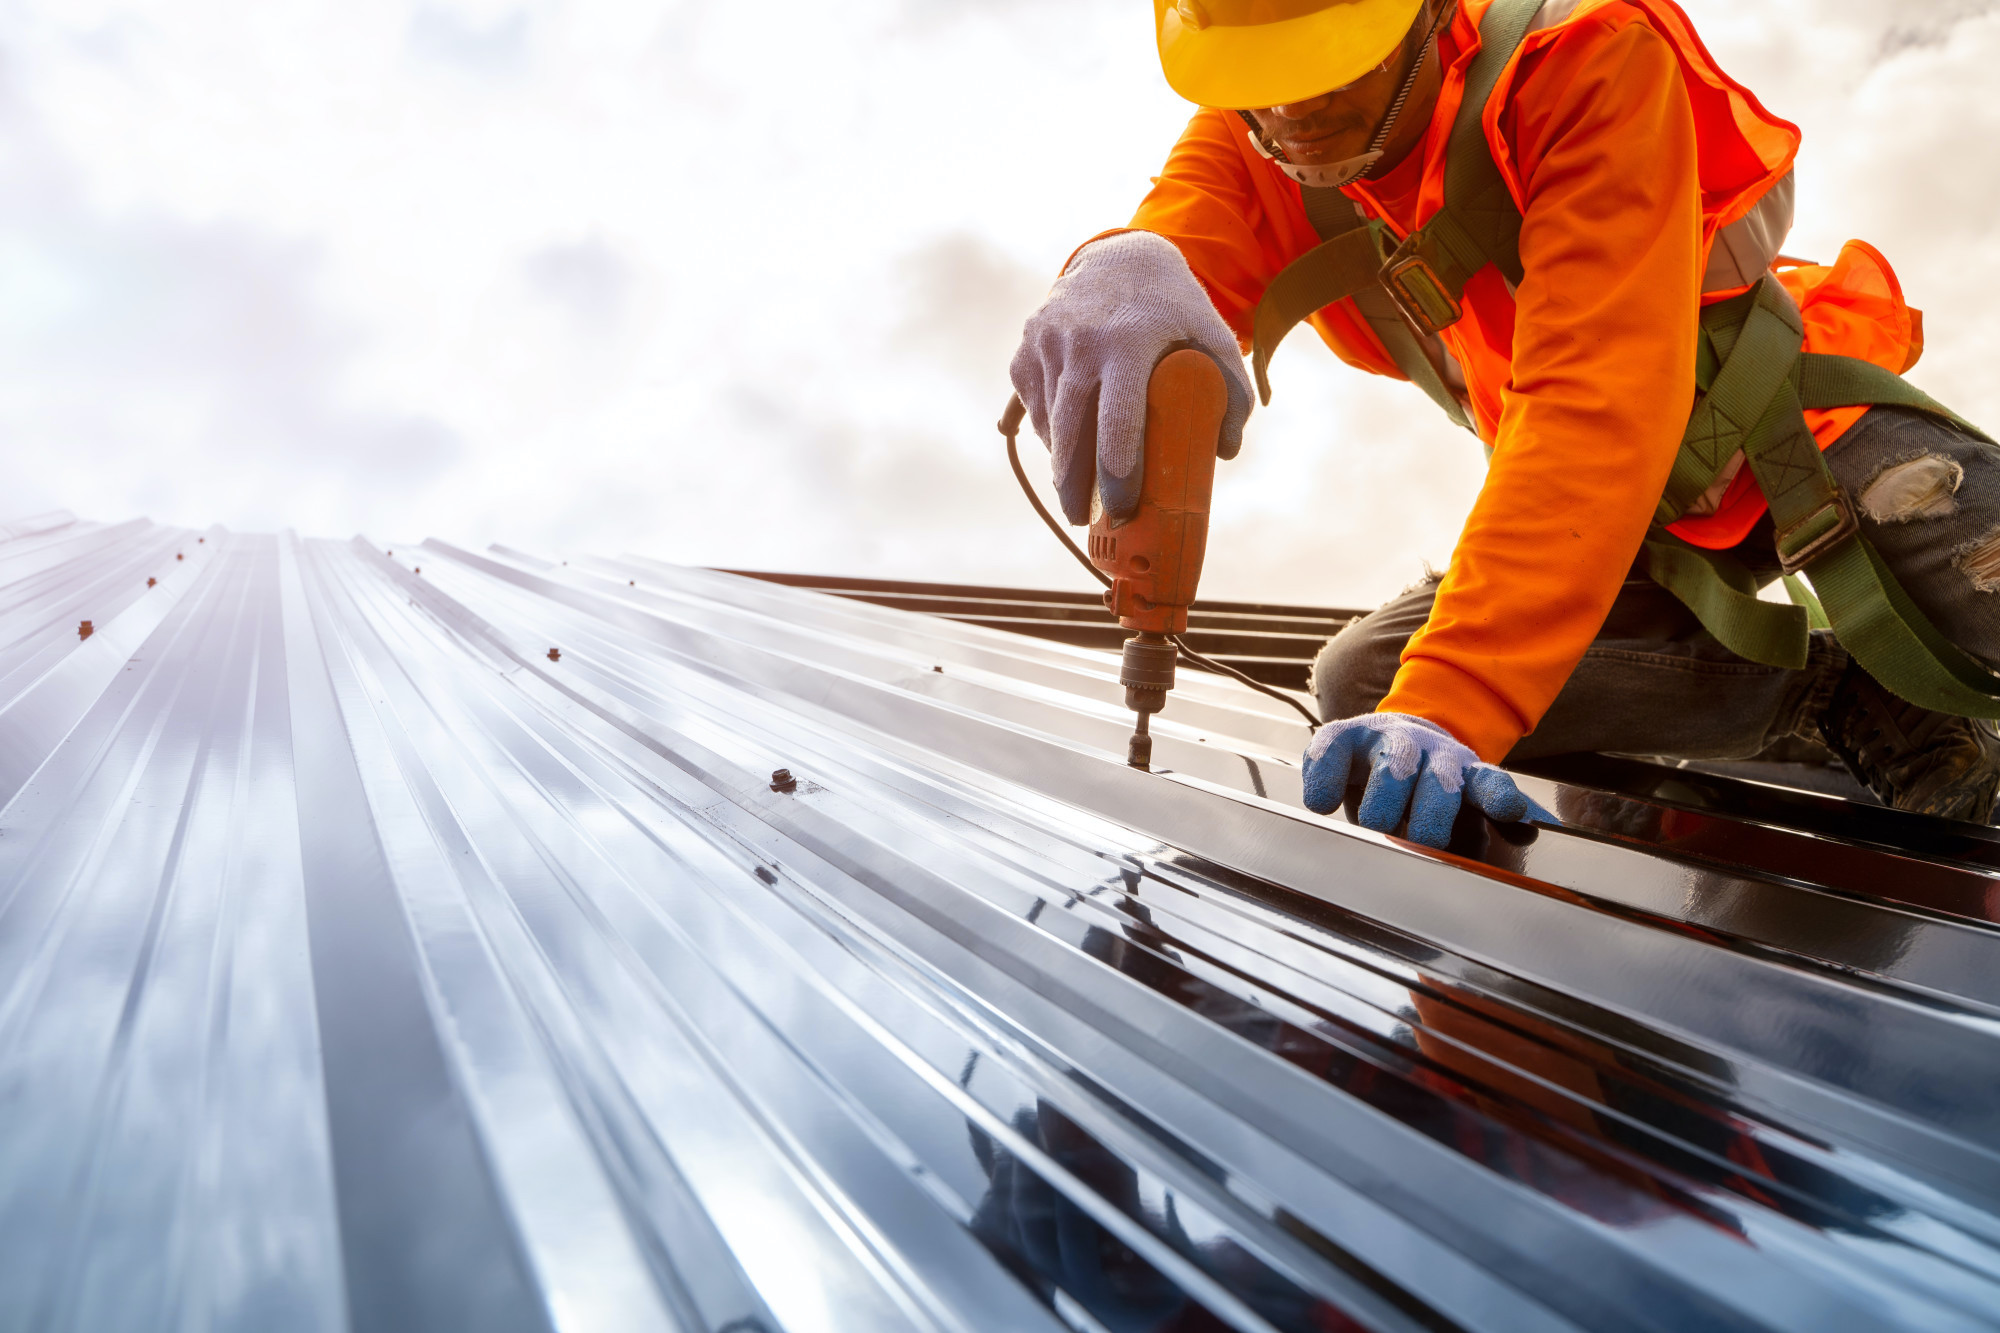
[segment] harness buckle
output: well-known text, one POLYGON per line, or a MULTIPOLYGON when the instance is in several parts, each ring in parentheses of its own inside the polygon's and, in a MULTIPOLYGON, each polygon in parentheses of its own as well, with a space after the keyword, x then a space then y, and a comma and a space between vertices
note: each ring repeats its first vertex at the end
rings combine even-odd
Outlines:
POLYGON ((1824 504, 1777 534, 1776 547, 1782 570, 1787 575, 1794 575, 1859 531, 1858 520, 1844 489, 1837 486, 1832 495, 1824 504), (1792 540, 1822 521, 1831 510, 1836 520, 1830 528, 1808 539, 1795 550, 1790 549, 1792 540))
POLYGON ((1422 337, 1434 337, 1463 318, 1463 307, 1418 248, 1421 231, 1405 239, 1389 258, 1381 273, 1381 281, 1396 305, 1422 337))

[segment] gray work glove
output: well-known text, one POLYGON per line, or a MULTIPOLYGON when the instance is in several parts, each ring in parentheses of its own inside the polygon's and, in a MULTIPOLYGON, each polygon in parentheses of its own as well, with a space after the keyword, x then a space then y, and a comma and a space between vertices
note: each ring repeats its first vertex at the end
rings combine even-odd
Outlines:
POLYGON ((1136 511, 1141 486, 1147 391, 1153 368, 1175 346, 1191 346, 1207 353, 1224 372, 1230 394, 1217 453, 1226 460, 1237 455, 1253 399, 1238 343, 1175 245, 1157 234, 1134 231, 1095 241, 1079 252, 1039 310, 1025 324, 1023 341, 1010 366, 1011 379, 1037 434, 1051 447, 1056 488, 1066 518, 1078 526, 1089 522, 1093 484, 1100 488, 1106 512, 1119 519, 1136 511))

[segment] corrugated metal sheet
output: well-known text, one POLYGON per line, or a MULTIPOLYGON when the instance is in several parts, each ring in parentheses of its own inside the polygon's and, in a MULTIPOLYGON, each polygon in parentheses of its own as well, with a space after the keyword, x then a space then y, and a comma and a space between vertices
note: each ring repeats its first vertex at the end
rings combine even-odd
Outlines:
POLYGON ((1626 761, 1574 760, 1528 782, 1577 826, 1518 846, 1471 830, 1458 853, 1432 855, 1296 809, 1299 724, 1229 682, 1190 675, 1158 724, 1160 776, 1121 766, 1127 724, 1105 654, 715 573, 625 559, 552 563, 525 556, 47 521, 0 542, 0 1324, 17 1329, 1496 1329, 1983 1328, 2000 1321, 2000 845, 1992 832, 1626 761))
MULTIPOLYGON (((1109 612, 1100 593, 866 579, 763 571, 729 570, 757 579, 834 594, 857 600, 1088 647, 1119 651, 1129 634, 1109 612)), ((1302 691, 1308 688, 1309 667, 1321 646, 1361 611, 1202 599, 1193 603, 1183 641, 1198 654, 1220 660, 1262 682, 1302 691)))

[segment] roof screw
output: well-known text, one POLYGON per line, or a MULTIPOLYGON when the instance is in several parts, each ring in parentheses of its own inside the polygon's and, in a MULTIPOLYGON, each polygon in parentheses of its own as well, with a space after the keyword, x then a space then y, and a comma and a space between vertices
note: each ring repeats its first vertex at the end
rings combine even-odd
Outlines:
POLYGON ((184 554, 177 552, 176 556, 176 560, 179 561, 184 560, 184 554))
POLYGON ((198 537, 198 544, 205 544, 205 537, 198 537))
POLYGON ((547 652, 548 659, 552 662, 559 662, 561 658, 561 654, 559 649, 552 647, 547 652))
POLYGON ((628 586, 636 586, 636 580, 628 580, 628 586))
POLYGON ((417 567, 414 567, 413 572, 414 574, 419 575, 421 574, 421 566, 417 567))
POLYGON ((788 793, 796 791, 798 783, 788 768, 779 768, 773 772, 771 776, 770 789, 775 792, 788 793))
POLYGON ((92 636, 94 629, 92 621, 88 620, 84 620, 80 622, 78 633, 80 640, 86 640, 92 636))
POLYGON ((943 674, 943 667, 940 665, 934 665, 933 670, 934 673, 943 674))
POLYGON ((156 586, 158 580, 154 577, 149 577, 147 580, 147 586, 150 588, 156 586))

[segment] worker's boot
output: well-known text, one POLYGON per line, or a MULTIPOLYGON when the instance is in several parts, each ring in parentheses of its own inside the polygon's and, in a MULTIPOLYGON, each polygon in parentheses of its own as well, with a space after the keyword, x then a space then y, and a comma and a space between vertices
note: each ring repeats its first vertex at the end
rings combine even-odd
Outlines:
POLYGON ((1983 722, 1921 708, 1890 693, 1856 663, 1848 663, 1818 724, 1822 736, 1857 778, 1894 809, 1984 824, 1989 822, 2000 788, 2000 738, 1983 722))

